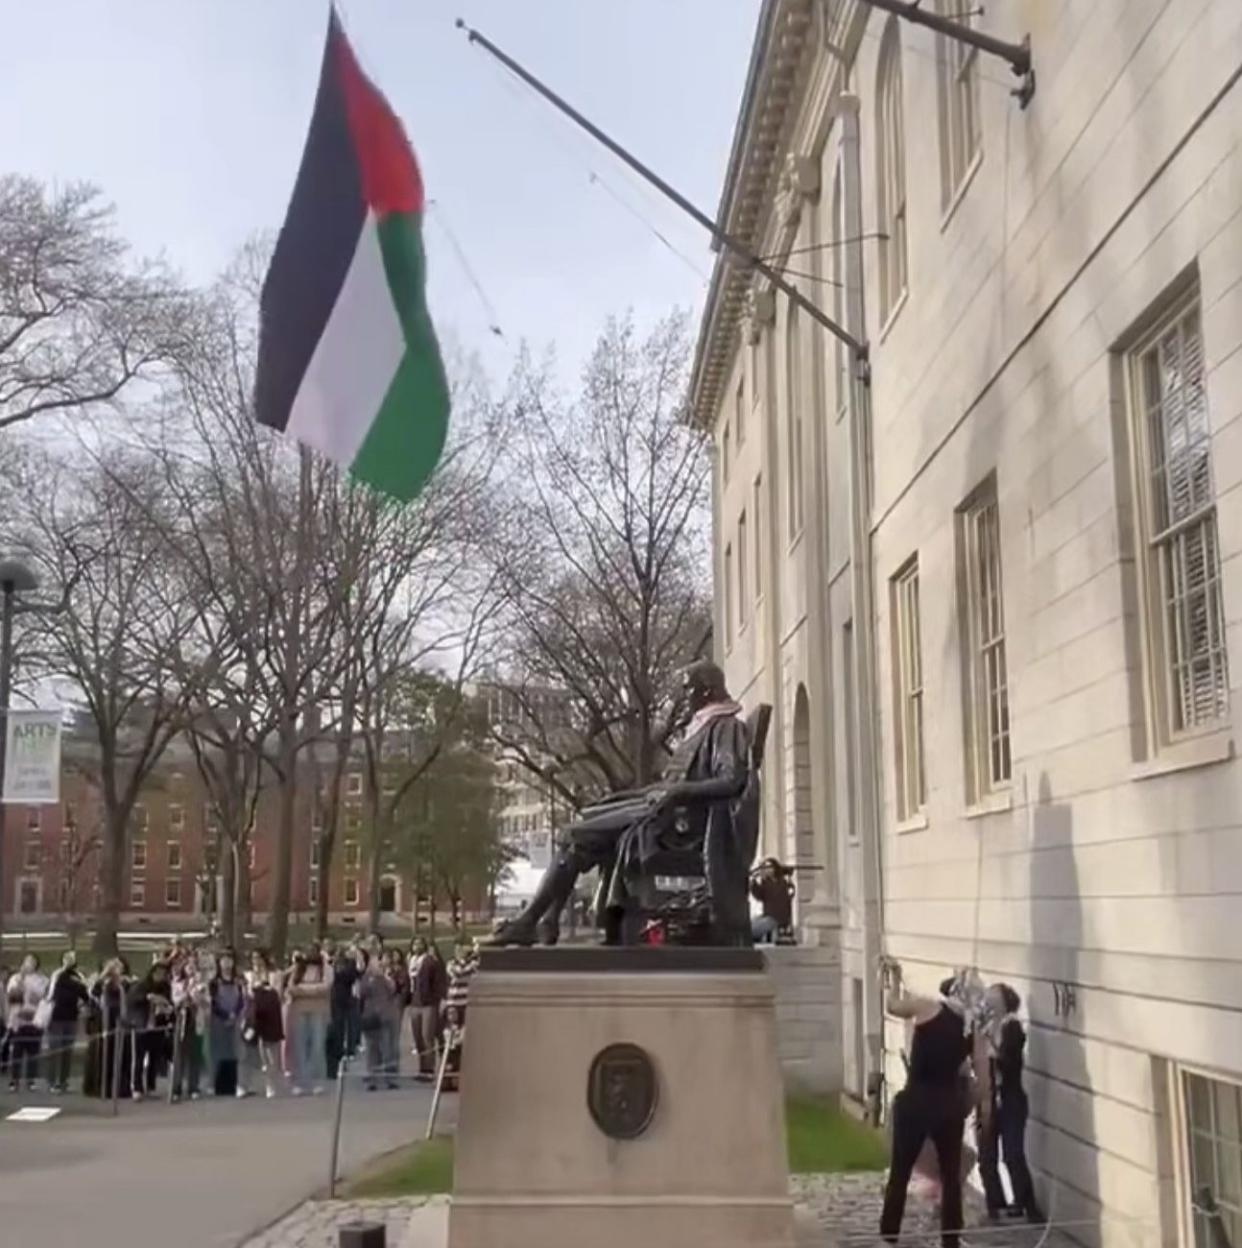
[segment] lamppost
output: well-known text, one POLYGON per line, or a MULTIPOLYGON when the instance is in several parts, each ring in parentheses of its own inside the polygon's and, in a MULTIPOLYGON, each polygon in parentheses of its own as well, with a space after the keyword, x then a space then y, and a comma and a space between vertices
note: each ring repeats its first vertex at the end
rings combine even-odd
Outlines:
POLYGON ((4 886, 3 875, 5 834, 7 830, 7 812, 3 803, 3 796, 7 755, 7 720, 11 689, 13 620, 16 612, 16 595, 37 589, 39 583, 36 574, 19 559, 8 557, 0 559, 0 659, 0 930, 2 930, 4 907, 4 886))

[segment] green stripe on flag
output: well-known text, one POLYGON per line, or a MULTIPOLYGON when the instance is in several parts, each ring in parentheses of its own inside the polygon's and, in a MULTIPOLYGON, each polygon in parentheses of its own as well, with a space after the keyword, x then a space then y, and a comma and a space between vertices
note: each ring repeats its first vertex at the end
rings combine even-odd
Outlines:
POLYGON ((405 503, 416 497, 437 464, 445 442, 450 404, 446 375, 425 297, 426 265, 422 243, 420 215, 403 213, 386 215, 378 224, 378 235, 388 284, 406 341, 406 350, 376 417, 350 467, 354 476, 405 503))

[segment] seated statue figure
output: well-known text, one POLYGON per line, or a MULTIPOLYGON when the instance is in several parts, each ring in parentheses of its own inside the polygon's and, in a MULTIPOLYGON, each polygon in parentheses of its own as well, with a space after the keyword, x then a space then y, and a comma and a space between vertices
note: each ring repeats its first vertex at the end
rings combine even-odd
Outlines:
MULTIPOLYGON (((573 894, 579 876, 595 868, 604 874, 602 917, 605 944, 619 944, 630 878, 661 851, 695 848, 710 843, 722 846, 737 840, 733 832, 748 785, 751 741, 741 706, 728 695, 722 670, 712 662, 700 662, 687 669, 683 677, 692 718, 659 783, 644 789, 618 795, 584 811, 581 818, 566 829, 556 855, 530 901, 518 915, 498 926, 491 942, 503 945, 555 944, 558 938, 561 912, 573 894)), ((731 865, 714 872, 707 863, 708 886, 724 929, 719 943, 750 943, 745 880, 750 861, 745 851, 722 850, 718 856, 731 865), (739 888, 730 888, 726 876, 738 875, 739 888), (739 892, 739 901, 723 894, 739 892)))

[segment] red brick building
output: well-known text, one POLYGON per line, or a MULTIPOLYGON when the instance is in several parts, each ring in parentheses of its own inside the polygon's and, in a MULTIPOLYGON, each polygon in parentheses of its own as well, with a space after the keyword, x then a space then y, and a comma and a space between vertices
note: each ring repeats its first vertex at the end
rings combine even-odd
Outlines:
MULTIPOLYGON (((229 847, 216 833, 209 797, 187 745, 174 741, 145 787, 131 819, 123 885, 122 926, 190 930, 211 911, 219 914, 223 877, 215 871, 216 902, 212 903, 210 862, 229 847)), ((99 902, 101 799, 79 743, 67 734, 59 806, 4 806, 2 899, 6 929, 61 928, 72 922, 87 925, 99 902)), ((332 923, 366 922, 369 869, 362 829, 365 778, 361 768, 348 772, 331 873, 321 871, 317 855, 319 825, 310 768, 300 789, 295 829, 290 912, 295 919, 312 917, 320 889, 326 888, 332 923)), ((251 907, 256 922, 264 920, 270 903, 278 795, 271 785, 261 792, 250 845, 251 907)), ((381 910, 391 923, 411 920, 416 892, 409 874, 393 867, 381 876, 381 910)))

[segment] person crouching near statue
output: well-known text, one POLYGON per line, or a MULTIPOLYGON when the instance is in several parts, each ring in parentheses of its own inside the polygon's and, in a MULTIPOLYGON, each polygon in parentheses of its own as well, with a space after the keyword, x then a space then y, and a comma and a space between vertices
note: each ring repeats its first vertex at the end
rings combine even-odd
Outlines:
MULTIPOLYGON (((627 897, 627 875, 663 849, 675 850, 701 844, 709 820, 730 820, 746 786, 751 743, 740 705, 729 696, 722 670, 712 662, 698 662, 683 673, 683 689, 692 718, 659 783, 599 806, 567 829, 557 855, 542 878, 531 901, 517 916, 499 925, 489 943, 503 945, 555 944, 559 937, 560 915, 573 896, 578 876, 597 868, 602 874, 604 944, 621 944, 622 917, 627 897)), ((745 942, 750 944, 749 917, 744 914, 745 942)), ((743 894, 740 909, 747 909, 743 894)))

